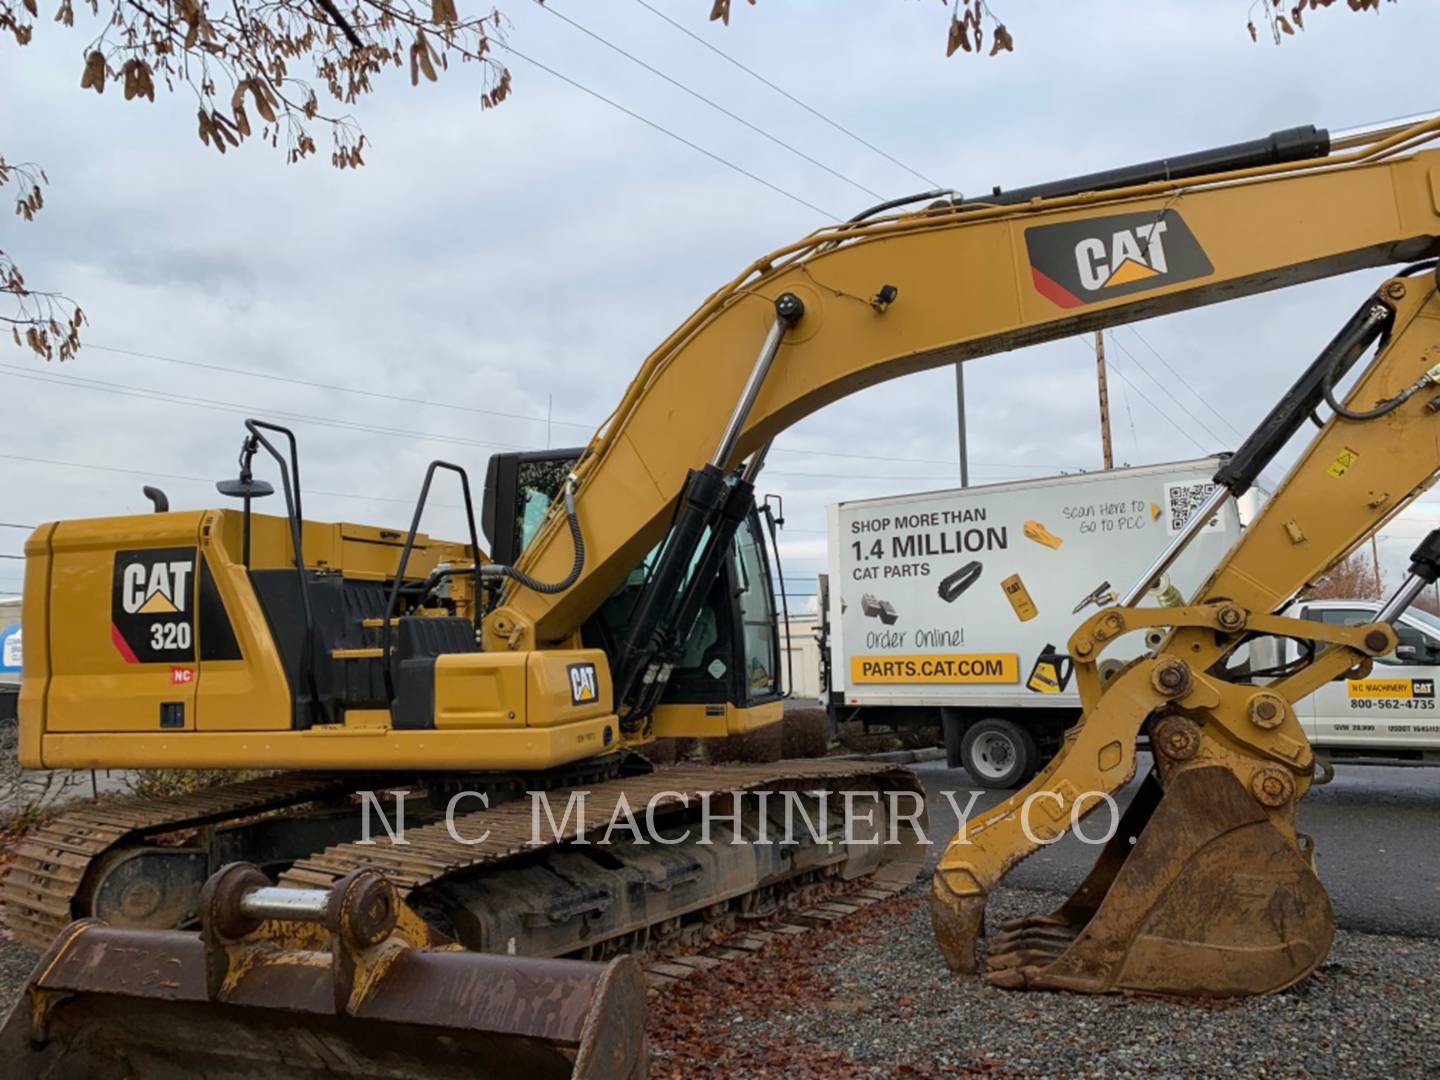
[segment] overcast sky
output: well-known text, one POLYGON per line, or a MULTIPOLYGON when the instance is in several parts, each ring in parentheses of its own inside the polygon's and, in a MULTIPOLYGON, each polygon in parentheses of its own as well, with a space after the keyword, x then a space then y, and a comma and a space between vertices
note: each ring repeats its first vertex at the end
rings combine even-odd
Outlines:
MULTIPOLYGON (((397 71, 356 112, 370 139, 365 169, 338 174, 322 159, 295 166, 256 144, 220 157, 195 139, 194 101, 187 91, 146 104, 78 89, 88 32, 41 20, 30 48, 0 44, 0 151, 45 166, 52 185, 33 225, 0 214, 0 247, 15 255, 32 287, 61 287, 83 303, 92 345, 153 354, 169 361, 89 348, 62 368, 0 345, 2 522, 21 523, 148 510, 139 488, 152 477, 180 508, 217 504, 212 480, 233 473, 243 415, 288 416, 300 435, 309 518, 405 523, 427 460, 440 456, 467 464, 478 484, 494 449, 582 443, 619 396, 642 358, 717 285, 758 255, 875 201, 924 188, 921 180, 736 70, 632 0, 555 0, 550 5, 850 179, 840 180, 680 92, 527 0, 507 2, 516 49, 826 211, 826 217, 708 158, 511 55, 515 96, 485 112, 470 68, 414 90, 397 71), (198 363, 454 405, 421 406, 193 366, 198 363)), ((992 60, 943 56, 949 9, 932 0, 737 4, 730 28, 706 22, 709 0, 648 2, 914 170, 965 192, 1019 185, 1233 141, 1308 122, 1336 129, 1440 106, 1433 76, 1440 7, 1412 0, 1363 18, 1334 7, 1280 48, 1249 41, 1246 2, 996 2, 1016 37, 1017 53, 992 60)), ((1383 274, 1370 272, 1121 328, 1113 335, 1111 397, 1116 460, 1138 465, 1233 448, 1383 274)), ((791 590, 810 593, 824 557, 824 505, 833 501, 947 486, 957 479, 953 368, 898 379, 813 415, 780 439, 761 487, 786 497, 785 562, 791 590), (873 453, 851 456, 860 429, 873 453)), ((1091 344, 1073 338, 968 364, 972 483, 1033 477, 1100 465, 1091 344)), ((1440 506, 1427 500, 1385 545, 1392 575, 1440 506)), ((424 524, 431 533, 461 537, 460 514, 437 506, 424 524)), ((18 587, 21 563, 0 559, 0 594, 18 587)), ((0 553, 19 553, 25 532, 0 528, 0 553)))

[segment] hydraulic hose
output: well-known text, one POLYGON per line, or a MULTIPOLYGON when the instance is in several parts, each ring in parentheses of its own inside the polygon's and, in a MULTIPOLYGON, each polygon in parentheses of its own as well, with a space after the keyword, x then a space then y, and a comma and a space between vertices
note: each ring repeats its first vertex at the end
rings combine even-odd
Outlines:
POLYGON ((560 593, 571 587, 578 579, 585 562, 585 546, 575 507, 574 492, 575 478, 573 474, 567 478, 563 494, 564 507, 574 547, 574 561, 571 569, 565 578, 557 582, 541 582, 514 567, 490 563, 479 568, 483 577, 507 577, 525 587, 542 594, 551 595, 560 593))
MULTIPOLYGON (((1440 364, 1433 367, 1414 382, 1394 396, 1379 402, 1373 409, 1362 411, 1351 410, 1340 403, 1334 394, 1334 384, 1339 375, 1342 366, 1348 366, 1341 354, 1337 353, 1334 361, 1327 369, 1321 381, 1322 395, 1327 405, 1336 415, 1351 421, 1362 422, 1377 419, 1391 413, 1420 391, 1440 381, 1440 364)), ((1426 263, 1420 263, 1406 269, 1407 274, 1430 268, 1426 263)))
POLYGON ((1334 373, 1333 368, 1326 376, 1322 383, 1322 388, 1325 401, 1336 415, 1352 421, 1368 421, 1382 417, 1392 412, 1425 386, 1430 384, 1428 377, 1417 381, 1397 395, 1381 402, 1373 409, 1365 411, 1353 411, 1340 404, 1335 396, 1333 387, 1334 373))

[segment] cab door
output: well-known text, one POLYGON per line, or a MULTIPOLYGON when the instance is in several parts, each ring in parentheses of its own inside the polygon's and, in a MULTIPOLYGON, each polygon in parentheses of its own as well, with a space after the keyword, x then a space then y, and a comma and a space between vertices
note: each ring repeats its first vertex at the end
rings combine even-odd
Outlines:
MULTIPOLYGON (((1440 749, 1440 721, 1437 717, 1435 688, 1440 662, 1440 639, 1428 632, 1420 621, 1406 614, 1396 625, 1399 642, 1395 651, 1375 659, 1371 673, 1364 679, 1336 678, 1316 691, 1299 714, 1308 736, 1319 746, 1374 747, 1378 749, 1440 749)), ((1376 612, 1366 607, 1311 609, 1307 617, 1335 625, 1363 625, 1374 621, 1376 612)))

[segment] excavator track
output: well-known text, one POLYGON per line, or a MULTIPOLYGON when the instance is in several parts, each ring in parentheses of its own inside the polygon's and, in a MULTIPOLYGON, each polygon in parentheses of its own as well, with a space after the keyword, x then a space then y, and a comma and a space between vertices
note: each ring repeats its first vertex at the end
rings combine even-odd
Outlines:
MULTIPOLYGON (((741 766, 699 767, 665 767, 646 775, 613 780, 588 787, 585 818, 566 816, 548 844, 533 844, 534 810, 527 798, 455 817, 455 833, 467 837, 489 832, 482 843, 458 845, 444 821, 405 831, 405 844, 343 842, 297 862, 280 877, 280 884, 300 888, 329 888, 356 870, 371 869, 381 871, 407 900, 421 900, 425 889, 479 872, 499 871, 526 856, 535 856, 578 839, 586 824, 593 833, 626 805, 638 814, 653 801, 657 808, 697 800, 701 794, 834 786, 847 781, 873 781, 890 790, 924 793, 909 771, 856 760, 824 759, 741 766)), ((874 886, 903 885, 915 880, 925 853, 919 844, 897 844, 872 872, 838 891, 855 892, 874 886)), ((806 907, 832 899, 824 886, 798 886, 796 892, 806 907)), ((523 954, 544 954, 544 946, 528 941, 516 949, 523 954)), ((560 788, 548 794, 563 805, 574 789, 560 788)), ((711 902, 727 898, 712 895, 711 902)))
MULTIPOLYGON (((39 827, 16 845, 13 862, 0 887, 4 923, 18 940, 43 949, 75 918, 87 915, 81 895, 89 869, 103 856, 159 835, 226 823, 270 811, 290 809, 317 800, 344 797, 366 781, 358 774, 317 774, 295 772, 229 784, 189 794, 157 799, 127 798, 74 809, 39 827)), ((328 887, 359 868, 383 872, 406 898, 428 886, 505 865, 576 839, 578 817, 545 846, 533 845, 531 801, 523 798, 455 817, 456 832, 467 836, 490 831, 484 844, 460 845, 452 839, 443 821, 406 830, 406 845, 339 843, 296 862, 280 879, 282 885, 305 888, 328 887)), ((645 775, 549 790, 549 796, 563 806, 573 791, 587 791, 586 819, 591 826, 608 821, 623 799, 638 810, 654 799, 660 807, 708 792, 749 791, 870 778, 897 790, 920 791, 913 777, 904 771, 859 761, 827 759, 742 766, 664 768, 645 775)), ((885 863, 873 880, 908 883, 918 873, 920 856, 900 856, 885 863)))
POLYGON ((4 923, 19 940, 38 948, 45 947, 79 914, 73 907, 86 874, 96 859, 111 850, 160 834, 219 823, 260 813, 294 807, 318 799, 341 796, 354 788, 355 776, 295 772, 242 781, 174 797, 120 799, 81 807, 62 814, 35 829, 15 845, 13 861, 0 886, 4 923))

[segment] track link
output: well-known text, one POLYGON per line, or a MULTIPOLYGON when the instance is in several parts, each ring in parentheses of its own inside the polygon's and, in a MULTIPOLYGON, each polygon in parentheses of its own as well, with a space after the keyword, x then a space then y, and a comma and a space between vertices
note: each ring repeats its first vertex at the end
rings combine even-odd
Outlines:
POLYGON ((110 849, 155 835, 213 824, 258 813, 296 806, 317 799, 342 795, 354 788, 355 776, 295 772, 223 785, 180 796, 146 799, 135 797, 82 806, 64 813, 35 829, 15 845, 13 861, 0 888, 5 924, 19 940, 43 950, 78 915, 73 906, 92 861, 110 849))
MULTIPOLYGON (((375 869, 386 875, 405 897, 420 888, 472 870, 486 868, 576 839, 582 826, 578 815, 561 823, 564 829, 550 845, 531 844, 533 811, 529 800, 521 800, 455 817, 455 830, 464 837, 490 833, 481 844, 458 845, 443 822, 405 831, 405 846, 351 842, 334 845, 317 855, 299 860, 280 877, 279 884, 302 888, 327 888, 356 870, 375 869)), ((919 790, 917 781, 903 769, 877 769, 873 763, 855 760, 818 759, 745 766, 665 767, 646 775, 609 781, 587 787, 586 823, 608 822, 624 800, 632 809, 646 806, 654 798, 657 809, 695 799, 703 792, 752 791, 783 784, 842 780, 863 776, 882 776, 900 790, 919 790)), ((572 788, 561 788, 549 794, 563 804, 572 788)), ((919 868, 906 863, 911 881, 919 868)))
MULTIPOLYGON (((42 825, 16 844, 14 860, 0 887, 4 923, 20 941, 43 949, 75 918, 89 913, 78 909, 89 868, 104 853, 159 835, 229 822, 259 813, 296 807, 315 800, 342 797, 359 788, 384 782, 359 774, 321 774, 296 772, 225 785, 185 795, 156 799, 128 798, 75 808, 42 825)), ((376 869, 391 879, 403 895, 469 872, 489 870, 577 838, 580 820, 567 821, 559 836, 548 845, 532 845, 531 804, 526 798, 455 817, 460 835, 490 834, 485 843, 469 846, 454 843, 443 821, 406 830, 407 845, 339 843, 298 861, 279 879, 281 884, 297 887, 328 887, 357 869, 376 869)), ((586 819, 590 825, 609 820, 623 798, 635 809, 655 799, 658 808, 698 797, 701 792, 748 791, 870 777, 898 790, 920 790, 907 771, 861 761, 824 759, 743 766, 667 767, 648 774, 587 784, 586 819)), ((882 888, 914 880, 919 855, 885 865, 859 885, 882 888)), ((536 779, 562 807, 578 786, 554 788, 536 779)))

